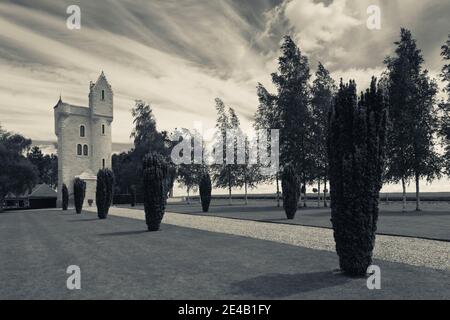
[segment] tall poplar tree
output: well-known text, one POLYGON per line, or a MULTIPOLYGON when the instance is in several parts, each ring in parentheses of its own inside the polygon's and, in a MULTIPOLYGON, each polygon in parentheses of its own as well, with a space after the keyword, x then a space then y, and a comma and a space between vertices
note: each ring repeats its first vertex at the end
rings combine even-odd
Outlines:
POLYGON ((404 209, 405 205, 406 184, 413 178, 416 186, 416 210, 420 211, 420 178, 426 178, 429 182, 440 175, 440 158, 435 149, 435 138, 438 128, 438 120, 436 114, 436 103, 437 85, 429 76, 427 71, 422 66, 424 62, 421 52, 412 36, 410 31, 402 28, 400 39, 396 44, 395 56, 386 58, 385 62, 388 70, 388 86, 390 126, 389 130, 387 171, 386 178, 390 181, 397 182, 401 181, 403 187, 404 209))
POLYGON ((309 173, 311 172, 312 162, 310 152, 310 132, 309 128, 311 119, 311 113, 309 109, 310 97, 309 78, 310 80, 310 71, 307 57, 302 54, 300 50, 294 42, 289 36, 285 36, 284 41, 281 47, 281 55, 278 60, 278 72, 272 74, 272 79, 278 91, 277 100, 277 104, 280 120, 280 162, 282 166, 289 164, 293 166, 295 171, 299 173, 300 180, 305 186, 310 179, 309 173))
MULTIPOLYGON (((277 96, 270 93, 267 90, 262 84, 258 83, 257 89, 257 93, 259 104, 255 116, 254 126, 255 130, 259 130, 280 129, 280 113, 277 107, 277 96)), ((275 179, 276 187, 276 192, 277 206, 280 207, 280 189, 279 180, 280 174, 278 170, 274 175, 269 176, 261 175, 257 175, 258 181, 255 182, 271 182, 275 179)), ((271 151, 270 141, 267 139, 267 150, 271 151)))
MULTIPOLYGON (((239 131, 240 122, 233 108, 228 108, 228 111, 225 105, 221 99, 216 98, 216 109, 217 113, 215 145, 214 146, 214 156, 219 160, 218 153, 222 148, 222 164, 214 164, 212 167, 212 173, 215 186, 219 188, 227 188, 229 196, 229 203, 231 206, 232 200, 232 188, 235 187, 240 186, 239 172, 239 168, 235 161, 231 163, 227 162, 227 143, 233 143, 227 135, 227 130, 233 129, 239 131)), ((236 148, 234 148, 235 154, 234 161, 236 158, 236 148)))
POLYGON ((187 203, 190 204, 190 191, 195 190, 198 186, 200 182, 202 176, 207 169, 205 164, 195 163, 191 161, 194 159, 195 153, 195 143, 201 143, 202 153, 202 159, 205 153, 205 150, 203 146, 203 140, 200 134, 195 130, 191 130, 184 128, 176 128, 172 133, 172 137, 179 137, 179 140, 175 142, 180 144, 183 140, 187 140, 190 145, 191 149, 189 156, 191 162, 187 164, 183 163, 177 165, 177 181, 186 188, 187 194, 187 203))
POLYGON ((443 161, 445 166, 445 173, 450 176, 450 34, 449 37, 445 44, 441 48, 441 55, 446 63, 443 67, 441 77, 445 84, 444 91, 447 95, 447 101, 441 101, 440 108, 442 112, 442 115, 440 123, 440 137, 442 138, 444 149, 443 161))
POLYGON ((320 200, 321 182, 323 180, 324 190, 324 206, 327 207, 326 195, 328 170, 327 143, 328 119, 331 108, 333 103, 334 95, 337 89, 335 82, 331 77, 329 71, 319 62, 312 88, 312 96, 311 105, 312 109, 311 138, 313 151, 312 156, 314 161, 313 166, 313 175, 318 184, 318 197, 320 200))

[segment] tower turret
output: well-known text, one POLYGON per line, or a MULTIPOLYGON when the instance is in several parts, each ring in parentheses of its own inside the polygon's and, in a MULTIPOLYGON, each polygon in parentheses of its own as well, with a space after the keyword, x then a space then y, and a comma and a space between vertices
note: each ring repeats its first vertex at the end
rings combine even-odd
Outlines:
POLYGON ((90 84, 89 101, 89 108, 90 106, 92 116, 111 117, 112 119, 113 113, 113 92, 110 85, 107 80, 105 76, 103 70, 96 82, 90 84))

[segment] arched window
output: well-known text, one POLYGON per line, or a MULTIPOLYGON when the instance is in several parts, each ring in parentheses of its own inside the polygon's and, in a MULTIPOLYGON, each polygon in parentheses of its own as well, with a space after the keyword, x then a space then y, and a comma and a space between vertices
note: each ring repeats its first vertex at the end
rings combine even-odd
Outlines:
POLYGON ((105 100, 105 93, 103 89, 101 92, 101 100, 105 100))
POLYGON ((105 162, 105 159, 102 159, 102 168, 105 169, 105 164, 106 166, 105 162))
POLYGON ((83 154, 84 156, 88 156, 88 145, 84 145, 83 148, 83 154))
POLYGON ((83 145, 79 144, 77 146, 77 155, 80 155, 81 157, 82 153, 82 146, 83 145))
POLYGON ((80 127, 80 137, 85 137, 85 127, 86 126, 82 125, 80 127))
POLYGON ((105 126, 106 125, 102 124, 102 135, 105 135, 105 126))

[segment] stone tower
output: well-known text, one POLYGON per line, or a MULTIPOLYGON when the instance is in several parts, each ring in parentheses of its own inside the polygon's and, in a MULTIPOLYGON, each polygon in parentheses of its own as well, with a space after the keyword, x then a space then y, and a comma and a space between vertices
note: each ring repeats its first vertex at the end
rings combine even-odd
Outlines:
POLYGON ((111 168, 112 143, 111 134, 111 126, 113 119, 113 92, 103 72, 95 83, 90 82, 89 101, 89 107, 79 106, 66 103, 60 98, 54 109, 55 131, 58 141, 58 206, 62 202, 62 184, 66 184, 69 191, 69 199, 73 202, 73 182, 76 177, 83 179, 87 184, 86 189, 85 206, 91 199, 95 204, 96 173, 102 168, 111 168))

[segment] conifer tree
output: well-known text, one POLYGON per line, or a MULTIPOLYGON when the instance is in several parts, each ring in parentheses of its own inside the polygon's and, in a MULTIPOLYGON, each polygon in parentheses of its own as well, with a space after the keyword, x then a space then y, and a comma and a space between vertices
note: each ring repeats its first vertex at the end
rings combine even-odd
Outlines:
POLYGON ((67 184, 63 184, 62 189, 62 210, 65 211, 68 209, 69 197, 68 189, 66 185, 67 184))
POLYGON ((382 92, 377 88, 375 79, 373 78, 369 89, 357 99, 355 81, 350 81, 349 85, 341 82, 330 117, 330 122, 328 142, 328 151, 330 167, 330 183, 332 218, 335 242, 341 270, 345 273, 354 276, 364 275, 372 260, 372 252, 374 247, 376 226, 378 215, 378 203, 379 191, 382 185, 382 174, 384 166, 384 155, 387 112, 382 92))
POLYGON ((297 205, 300 192, 300 184, 296 172, 293 167, 289 163, 283 168, 282 179, 283 203, 283 207, 285 211, 286 215, 289 220, 293 219, 297 210, 297 205))
POLYGON ((79 178, 75 178, 74 183, 74 203, 76 211, 77 214, 81 214, 84 201, 85 197, 86 186, 86 182, 82 180, 79 178))
POLYGON ((165 159, 160 154, 154 153, 150 153, 144 157, 143 166, 143 187, 144 207, 146 223, 149 231, 158 231, 165 212, 166 203, 169 191, 170 182, 169 167, 165 159))
POLYGON ((104 169, 100 169, 97 174, 96 195, 96 200, 97 212, 99 219, 106 219, 111 205, 113 200, 113 196, 114 174, 110 169, 106 168, 104 169))
POLYGON ((203 212, 208 212, 211 200, 212 185, 211 182, 210 176, 207 170, 205 170, 202 175, 199 182, 199 190, 202 207, 203 212))

